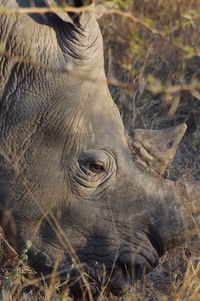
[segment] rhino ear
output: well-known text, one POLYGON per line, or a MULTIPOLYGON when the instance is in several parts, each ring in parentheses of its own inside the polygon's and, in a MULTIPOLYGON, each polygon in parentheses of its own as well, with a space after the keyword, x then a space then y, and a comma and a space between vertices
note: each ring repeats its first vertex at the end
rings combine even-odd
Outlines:
POLYGON ((157 174, 162 175, 171 162, 173 161, 175 153, 180 142, 187 128, 186 123, 178 126, 167 129, 161 130, 149 130, 137 129, 130 133, 132 150, 133 155, 135 161, 144 167, 150 172, 154 172, 157 174))
MULTIPOLYGON (((94 1, 92 0, 44 0, 47 6, 52 8, 65 6, 78 7, 85 6, 89 5, 94 1)), ((56 15, 65 22, 72 23, 73 23, 73 18, 70 17, 73 16, 73 14, 71 14, 71 16, 65 12, 55 12, 56 15)))

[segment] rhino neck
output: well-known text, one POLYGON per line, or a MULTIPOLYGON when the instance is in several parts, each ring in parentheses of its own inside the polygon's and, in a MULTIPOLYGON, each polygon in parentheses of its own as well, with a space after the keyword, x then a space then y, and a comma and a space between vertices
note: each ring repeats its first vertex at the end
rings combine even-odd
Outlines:
POLYGON ((199 225, 200 227, 200 182, 196 182, 192 183, 188 182, 175 182, 164 180, 163 182, 164 198, 162 198, 162 201, 158 200, 159 208, 157 212, 157 219, 159 227, 159 231, 165 247, 165 249, 169 249, 178 245, 184 242, 193 235, 200 233, 199 225))

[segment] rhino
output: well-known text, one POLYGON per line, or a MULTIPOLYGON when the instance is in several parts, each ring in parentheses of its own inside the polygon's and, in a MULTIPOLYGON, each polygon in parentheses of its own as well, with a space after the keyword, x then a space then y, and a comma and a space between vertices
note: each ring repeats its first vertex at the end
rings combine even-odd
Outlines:
POLYGON ((198 181, 188 182, 183 179, 172 181, 164 176, 164 172, 173 159, 177 148, 186 130, 186 124, 163 130, 152 130, 136 129, 129 133, 125 129, 118 110, 109 92, 104 67, 103 42, 94 8, 94 1, 74 0, 0 0, 0 164, 0 224, 11 245, 20 253, 28 241, 33 242, 28 254, 28 262, 35 270, 48 275, 56 268, 58 275, 70 286, 72 295, 79 299, 86 291, 97 297, 102 284, 114 295, 120 296, 145 274, 150 272, 158 263, 160 258, 167 250, 180 244, 199 231, 200 217, 200 185, 198 181), (49 13, 14 13, 15 9, 35 7, 51 8, 70 5, 78 9, 86 5, 90 9, 79 12, 67 12, 58 9, 49 13), (14 9, 13 13, 9 14, 9 9, 14 9))

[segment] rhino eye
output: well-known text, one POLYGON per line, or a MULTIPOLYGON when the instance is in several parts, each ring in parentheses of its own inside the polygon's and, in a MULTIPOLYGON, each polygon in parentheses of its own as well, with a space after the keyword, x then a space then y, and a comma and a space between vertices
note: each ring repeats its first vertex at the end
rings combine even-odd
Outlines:
POLYGON ((101 162, 91 162, 89 165, 90 172, 91 171, 95 173, 97 173, 104 172, 105 170, 104 164, 101 162))
POLYGON ((98 151, 91 150, 83 152, 82 152, 79 158, 78 159, 79 166, 82 171, 86 174, 91 176, 100 174, 107 171, 109 164, 109 159, 107 155, 106 155, 104 151, 98 151))

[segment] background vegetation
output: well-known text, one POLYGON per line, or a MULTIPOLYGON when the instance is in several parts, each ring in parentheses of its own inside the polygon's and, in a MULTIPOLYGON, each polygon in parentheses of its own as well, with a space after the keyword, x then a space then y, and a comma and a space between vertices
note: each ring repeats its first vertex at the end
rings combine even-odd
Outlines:
MULTIPOLYGON (((188 129, 184 138, 180 145, 174 162, 167 172, 168 176, 172 178, 185 177, 189 179, 200 179, 200 53, 200 0, 194 0, 186 1, 182 0, 123 0, 113 1, 114 6, 138 18, 139 22, 134 22, 129 18, 116 15, 109 15, 99 19, 104 39, 105 59, 108 80, 114 78, 123 83, 127 83, 127 88, 118 87, 110 85, 110 89, 112 96, 119 108, 127 129, 136 128, 160 129, 186 122, 188 129), (144 22, 146 26, 142 25, 139 21, 144 22)), ((163 258, 159 267, 136 286, 126 300, 191 300, 195 301, 200 300, 200 237, 195 237, 184 246, 172 251, 163 258)))
MULTIPOLYGON (((128 131, 132 128, 143 128, 160 129, 186 122, 188 129, 177 153, 175 161, 167 172, 168 176, 172 178, 185 177, 189 178, 200 179, 200 0, 123 0, 107 1, 99 0, 100 7, 120 9, 123 14, 105 14, 99 20, 104 40, 105 56, 105 66, 112 96, 120 110, 125 125, 128 131)), ((128 301, 136 300, 149 301, 161 300, 165 301, 174 300, 195 301, 200 300, 200 240, 197 235, 189 242, 165 255, 160 264, 153 273, 148 275, 133 288, 131 292, 121 299, 128 301)), ((60 287, 55 275, 50 279, 50 285, 47 290, 46 280, 42 278, 38 280, 34 273, 26 265, 28 245, 20 259, 8 245, 2 234, 2 260, 0 272, 1 300, 71 300, 67 292, 58 293, 55 289, 60 287)), ((101 296, 100 300, 108 300, 101 296)), ((115 300, 111 295, 110 300, 115 300)))

